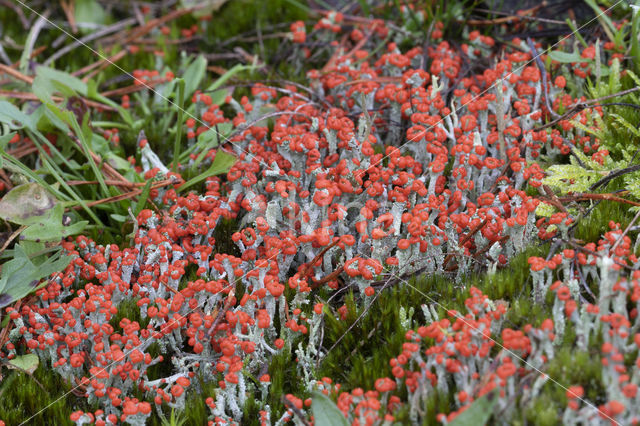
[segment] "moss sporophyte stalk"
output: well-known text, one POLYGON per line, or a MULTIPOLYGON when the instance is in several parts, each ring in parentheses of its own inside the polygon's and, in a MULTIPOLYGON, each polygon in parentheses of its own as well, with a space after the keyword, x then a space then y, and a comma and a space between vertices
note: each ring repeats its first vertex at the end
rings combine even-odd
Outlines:
MULTIPOLYGON (((6 363, 30 353, 73 393, 73 424, 150 424, 198 406, 209 424, 320 424, 314 391, 329 396, 348 424, 452 423, 481 406, 490 422, 508 424, 528 421, 540 410, 539 424, 634 424, 639 421, 640 265, 635 253, 628 209, 606 221, 607 229, 585 230, 586 202, 622 203, 637 209, 636 169, 620 172, 634 157, 633 150, 612 140, 623 131, 637 139, 629 113, 611 114, 587 99, 610 96, 637 82, 617 44, 596 42, 580 51, 548 53, 541 44, 513 38, 508 44, 465 28, 462 43, 444 41, 445 24, 429 21, 424 9, 402 6, 398 22, 334 11, 319 12, 315 24, 299 20, 285 27, 291 66, 305 66, 302 82, 253 83, 237 97, 235 87, 199 87, 189 78, 208 72, 205 57, 183 62, 188 70, 170 69, 157 54, 156 69, 135 69, 131 88, 110 108, 132 121, 121 129, 111 124, 86 146, 132 148, 129 159, 110 157, 135 175, 136 205, 128 205, 132 235, 116 245, 83 235, 65 238, 60 245, 70 262, 32 295, 5 308, 8 326, 0 335, 1 357, 6 363), (178 127, 161 136, 147 118, 163 102, 178 127), (596 188, 626 181, 626 191, 597 198, 596 188), (415 25, 431 26, 428 43, 417 45, 415 25), (158 93, 178 101, 179 109, 171 109, 158 93), (541 61, 535 62, 531 46, 538 50, 541 61), (575 237, 596 234, 592 241, 575 237)), ((12 125, 12 156, 31 143, 34 127, 12 125)), ((193 37, 208 24, 206 19, 180 33, 180 37, 193 37)), ((171 41, 172 30, 160 24, 148 32, 171 41)), ((130 55, 142 55, 150 40, 129 46, 130 55)), ((75 122, 80 134, 92 132, 82 118, 75 122)), ((107 188, 104 199, 124 200, 107 188)), ((634 92, 626 92, 619 103, 636 99, 634 92)), ((68 91, 83 89, 74 79, 68 91)), ((125 224, 129 216, 115 214, 125 224)))

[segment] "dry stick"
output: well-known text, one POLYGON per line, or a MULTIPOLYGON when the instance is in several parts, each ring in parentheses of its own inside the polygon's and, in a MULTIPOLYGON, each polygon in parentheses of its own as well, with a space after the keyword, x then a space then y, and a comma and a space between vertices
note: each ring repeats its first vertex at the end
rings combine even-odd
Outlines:
POLYGON ((348 86, 363 83, 373 82, 380 83, 402 83, 402 77, 388 77, 384 76, 382 77, 371 78, 363 79, 359 79, 346 82, 342 83, 343 86, 348 86))
MULTIPOLYGON (((48 16, 50 15, 50 11, 48 8, 44 13, 39 16, 35 23, 30 31, 33 31, 32 36, 29 40, 29 44, 25 48, 25 52, 29 52, 29 58, 31 58, 31 55, 35 46, 36 41, 41 31, 45 25, 48 21, 48 16)), ((20 61, 22 66, 22 59, 21 61, 20 61)))
POLYGON ((505 117, 504 102, 504 95, 502 83, 502 78, 497 81, 496 90, 496 102, 497 100, 496 116, 499 144, 500 159, 506 160, 506 150, 504 134, 505 128, 505 122, 504 115, 505 117))
MULTIPOLYGON (((122 185, 127 186, 131 183, 125 178, 117 171, 110 165, 106 162, 99 156, 92 151, 88 150, 89 153, 96 164, 100 164, 105 174, 112 179, 121 182, 115 186, 119 186, 122 185)), ((76 144, 82 151, 83 149, 82 144, 78 138, 73 134, 69 133, 68 135, 76 144)))
MULTIPOLYGON (((328 70, 334 65, 337 60, 341 55, 341 49, 336 49, 328 61, 323 67, 320 71, 320 74, 324 74, 328 73, 328 70)), ((346 33, 341 39, 339 43, 340 47, 344 47, 346 41, 348 36, 346 33)))
POLYGON ((313 290, 324 284, 334 280, 337 280, 342 272, 344 272, 344 265, 341 265, 341 266, 331 273, 319 280, 314 280, 316 279, 312 277, 312 281, 313 281, 312 285, 310 286, 313 290))
MULTIPOLYGON (((86 206, 91 207, 97 205, 115 202, 120 201, 138 196, 142 193, 142 189, 137 189, 127 193, 98 200, 92 202, 86 203, 86 206)), ((168 179, 159 182, 151 186, 150 189, 156 189, 161 187, 166 186, 172 183, 172 179, 168 179)), ((84 207, 80 205, 73 206, 73 209, 78 210, 84 207)))
POLYGON ((27 226, 23 225, 11 234, 0 249, 0 254, 4 252, 4 251, 9 245, 21 232, 27 228, 27 226))
MULTIPOLYGON (((580 279, 580 282, 585 291, 591 296, 593 301, 597 300, 596 297, 590 288, 585 279, 580 269, 581 268, 575 268, 575 270, 577 274, 580 279)), ((574 260, 574 264, 576 262, 575 258, 574 260)))
MULTIPOLYGON (((488 219, 485 218, 482 222, 477 225, 471 230, 462 238, 458 244, 459 247, 461 248, 479 231, 488 223, 488 219)), ((455 256, 452 252, 445 257, 443 264, 443 268, 446 268, 451 259, 455 256)))
MULTIPOLYGON (((207 6, 205 1, 203 3, 194 7, 176 10, 162 17, 153 19, 148 22, 144 25, 134 28, 132 32, 119 44, 125 45, 129 44, 139 38, 151 32, 154 28, 158 28, 167 22, 173 20, 207 6)), ((129 18, 132 20, 135 22, 135 18, 129 18)))
POLYGON ((282 395, 281 398, 281 402, 294 414, 304 426, 311 426, 310 422, 306 420, 306 416, 304 412, 297 408, 293 402, 286 398, 286 396, 282 395))
POLYGON ((76 77, 81 75, 87 73, 97 67, 101 67, 105 63, 115 62, 123 57, 127 54, 127 50, 123 50, 115 54, 110 57, 103 59, 101 59, 78 70, 71 73, 71 75, 76 76, 76 77))
MULTIPOLYGON (((30 101, 41 101, 38 97, 32 93, 28 92, 8 91, 4 90, 0 90, 0 96, 30 101)), ((95 109, 103 111, 117 111, 114 107, 97 102, 82 98, 86 105, 95 109)), ((53 95, 55 96, 51 96, 51 100, 55 102, 61 102, 65 100, 63 97, 57 96, 53 95)))
POLYGON ((6 65, 0 64, 0 72, 5 73, 17 79, 27 83, 31 85, 32 83, 33 85, 33 77, 28 76, 24 74, 13 68, 6 65))
POLYGON ((132 85, 112 90, 103 92, 100 94, 105 97, 121 96, 127 94, 129 94, 147 89, 153 88, 157 84, 161 84, 162 81, 153 80, 151 81, 145 81, 144 84, 136 85, 132 85))
POLYGON ((610 194, 586 193, 577 194, 558 198, 561 202, 581 201, 590 200, 606 200, 618 202, 628 204, 634 206, 640 206, 640 203, 610 194))
POLYGON ((59 50, 42 63, 46 66, 78 47, 82 46, 89 42, 100 38, 108 34, 122 30, 125 27, 134 23, 136 19, 130 18, 124 20, 83 37, 66 46, 59 50))
POLYGON ((76 34, 78 30, 75 19, 75 1, 60 0, 60 4, 65 14, 70 27, 73 33, 76 34))
MULTIPOLYGON (((602 256, 601 254, 583 247, 576 243, 570 240, 561 239, 561 241, 570 245, 576 249, 591 255, 595 257, 601 258, 602 256)), ((635 269, 632 267, 626 264, 620 262, 614 259, 615 260, 613 260, 615 264, 624 268, 630 270, 634 271, 635 269)))
POLYGON ((338 244, 339 240, 337 240, 326 246, 318 255, 317 255, 309 262, 305 265, 303 270, 301 272, 300 276, 306 276, 312 273, 315 264, 323 258, 327 251, 334 247, 338 244))
POLYGON ((589 100, 584 102, 580 102, 576 104, 561 116, 555 119, 550 122, 536 128, 532 131, 537 132, 553 126, 559 122, 567 119, 573 115, 578 113, 584 109, 592 107, 604 100, 626 95, 640 90, 640 86, 638 86, 633 88, 624 90, 616 93, 599 98, 589 100))
POLYGON ((618 238, 612 247, 609 253, 613 252, 615 255, 615 250, 620 243, 629 231, 630 229, 633 225, 640 217, 640 210, 639 210, 620 236, 618 238))
POLYGON ((133 4, 133 11, 138 24, 139 25, 144 25, 145 21, 144 17, 136 1, 133 4))
POLYGON ((109 61, 104 62, 95 70, 89 73, 81 79, 86 84, 90 79, 94 77, 107 68, 112 64, 118 61, 125 56, 126 56, 127 52, 123 50, 115 55, 112 56, 109 61))
POLYGON ((11 155, 17 159, 21 158, 25 156, 38 151, 38 149, 35 145, 33 146, 29 146, 7 151, 7 154, 11 155))
POLYGON ((28 20, 24 14, 21 8, 12 1, 6 0, 0 0, 0 5, 10 8, 17 14, 20 20, 23 27, 23 29, 27 30, 30 25, 30 24, 28 20))
MULTIPOLYGON (((144 187, 147 183, 138 183, 128 182, 126 183, 119 180, 110 180, 106 179, 108 180, 104 180, 105 184, 110 185, 125 187, 132 188, 137 188, 144 187)), ((83 180, 71 180, 66 182, 69 186, 84 185, 94 185, 100 183, 96 180, 91 181, 83 180)))
POLYGON ((630 173, 640 170, 640 165, 631 166, 621 169, 612 171, 606 176, 590 186, 589 190, 594 190, 601 186, 605 185, 610 181, 616 178, 624 175, 630 173))
POLYGON ((211 326, 207 331, 207 335, 211 337, 213 332, 214 332, 216 327, 224 314, 230 309, 232 303, 231 303, 235 295, 235 289, 231 288, 226 298, 221 310, 215 314, 215 318, 211 326))
MULTIPOLYGON (((564 21, 556 20, 545 18, 538 17, 534 16, 529 16, 530 13, 536 12, 535 8, 530 9, 528 10, 522 11, 523 15, 512 15, 507 12, 497 11, 486 9, 478 8, 473 9, 478 12, 490 13, 491 14, 503 16, 514 16, 521 19, 544 22, 553 24, 562 25, 569 25, 564 21)), ((464 22, 470 23, 470 21, 466 21, 464 22)))
MULTIPOLYGON (((163 40, 163 44, 168 45, 172 45, 185 44, 194 41, 202 40, 204 38, 200 35, 195 35, 197 36, 193 36, 175 39, 163 40)), ((146 39, 142 39, 136 40, 136 45, 157 45, 159 40, 148 38, 146 39)), ((280 34, 287 35, 291 33, 282 33, 280 34)))
POLYGON ((13 185, 10 179, 4 170, 0 168, 0 177, 4 182, 8 190, 11 190, 13 187, 13 185))
POLYGON ((534 44, 528 36, 527 42, 533 56, 534 56, 535 62, 538 68, 542 75, 543 83, 542 81, 543 87, 546 107, 550 114, 555 118, 561 117, 553 109, 550 103, 548 86, 548 82, 547 73, 545 67, 540 58, 540 54, 538 53, 534 44))
POLYGON ((545 194, 547 195, 548 199, 548 203, 554 206, 564 213, 568 213, 566 209, 562 203, 560 202, 558 198, 549 186, 543 184, 542 188, 545 194))
POLYGON ((215 73, 219 75, 224 75, 228 70, 220 66, 212 65, 206 67, 207 70, 215 73))

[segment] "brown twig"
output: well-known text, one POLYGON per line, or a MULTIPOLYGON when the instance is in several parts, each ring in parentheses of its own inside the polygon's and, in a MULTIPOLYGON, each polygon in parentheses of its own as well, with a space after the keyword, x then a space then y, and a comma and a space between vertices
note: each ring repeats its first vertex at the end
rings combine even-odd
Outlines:
POLYGON ((623 232, 618 238, 612 247, 610 251, 611 252, 615 253, 615 251, 617 247, 622 241, 633 225, 640 217, 640 209, 636 214, 632 220, 627 226, 623 232))
POLYGON ((543 184, 542 188, 544 192, 547 197, 543 200, 548 203, 552 205, 561 211, 565 213, 567 213, 567 211, 563 204, 560 202, 558 198, 549 186, 543 184))
POLYGON ((78 31, 77 25, 75 19, 75 1, 60 0, 60 4, 64 12, 70 27, 73 33, 76 34, 78 31))
MULTIPOLYGON (((634 206, 640 206, 640 202, 637 202, 620 197, 612 194, 586 193, 582 193, 578 194, 573 194, 569 196, 560 197, 557 199, 563 202, 581 201, 590 200, 606 200, 618 202, 628 204, 634 206)), ((628 191, 624 191, 621 193, 628 193, 628 191)))
MULTIPOLYGON (((35 94, 29 92, 25 92, 11 91, 0 90, 0 96, 30 101, 41 101, 35 94)), ((83 99, 87 106, 103 111, 116 111, 116 109, 108 105, 86 99, 83 99)), ((63 97, 52 95, 51 100, 55 102, 62 102, 65 100, 63 97)))
MULTIPOLYGON (((475 11, 485 13, 496 15, 514 17, 514 16, 520 19, 543 22, 548 23, 560 25, 568 25, 565 21, 556 20, 534 16, 530 16, 531 13, 527 14, 531 9, 527 10, 521 11, 519 15, 513 15, 510 13, 501 11, 484 9, 482 8, 474 8, 475 11)), ((471 23, 466 21, 464 22, 471 23)))
POLYGON ((158 28, 170 21, 193 12, 199 9, 207 6, 205 1, 199 5, 195 7, 175 10, 166 15, 159 18, 152 19, 145 24, 135 28, 122 40, 121 45, 127 45, 144 36, 150 32, 155 28, 158 28))
POLYGON ((640 165, 631 166, 621 169, 609 172, 609 174, 592 185, 588 188, 593 191, 599 187, 606 185, 610 181, 616 178, 624 175, 630 173, 640 170, 640 165))
POLYGON ((0 0, 0 4, 4 7, 7 7, 12 9, 17 15, 23 27, 23 29, 27 30, 29 26, 30 25, 28 20, 24 14, 21 7, 13 2, 14 1, 4 0, 0 0))
POLYGON ((107 97, 122 96, 126 94, 129 94, 147 89, 152 88, 157 84, 160 84, 164 81, 154 80, 149 81, 145 81, 144 84, 127 86, 120 88, 108 91, 101 93, 102 96, 107 97))
POLYGON ((28 227, 24 225, 22 226, 21 226, 12 233, 0 249, 0 254, 4 252, 4 251, 15 238, 23 231, 28 227))
MULTIPOLYGON (((472 229, 461 239, 458 245, 459 247, 463 247, 470 239, 488 223, 488 219, 485 218, 482 222, 477 225, 472 229)), ((445 258, 443 262, 443 269, 447 270, 448 263, 452 260, 455 255, 453 253, 449 253, 445 258)))
MULTIPOLYGON (((142 193, 142 189, 138 189, 122 194, 102 199, 87 203, 86 204, 87 207, 92 207, 97 205, 110 203, 120 201, 138 196, 142 193)), ((159 182, 151 186, 150 189, 156 189, 161 187, 166 186, 172 183, 172 179, 167 179, 159 182)), ((80 205, 78 205, 73 207, 73 209, 78 210, 84 207, 80 205)))
POLYGON ((0 169, 0 177, 4 182, 7 189, 7 190, 11 190, 13 188, 13 184, 10 179, 8 175, 6 173, 4 169, 0 169))
POLYGON ((306 276, 310 275, 313 271, 314 265, 318 262, 323 258, 327 251, 334 247, 338 244, 339 240, 336 240, 330 244, 325 247, 321 252, 312 259, 312 261, 307 263, 302 270, 300 276, 306 276))
POLYGON ((533 129, 534 132, 538 132, 545 129, 553 126, 559 122, 568 119, 574 115, 587 108, 595 107, 597 105, 593 105, 601 102, 601 101, 626 95, 640 90, 640 86, 639 86, 628 89, 612 94, 599 98, 589 100, 584 102, 580 102, 571 107, 567 112, 555 119, 550 122, 533 129))
POLYGON ((311 425, 306 419, 304 412, 303 412, 295 406, 293 402, 288 399, 287 399, 285 395, 281 395, 281 402, 296 416, 303 425, 307 426, 311 426, 311 425))
POLYGON ((344 270, 344 266, 342 264, 341 266, 331 273, 319 280, 314 280, 316 279, 312 277, 313 284, 311 286, 312 289, 315 289, 328 282, 336 280, 339 276, 344 270))
MULTIPOLYGON (((123 187, 132 188, 137 188, 144 187, 147 183, 140 183, 126 182, 126 183, 119 180, 112 180, 106 179, 108 180, 104 180, 105 184, 123 187)), ((66 182, 69 186, 84 185, 94 185, 100 182, 96 180, 91 181, 83 180, 71 180, 66 182)))
MULTIPOLYGON (((590 254, 596 257, 601 258, 602 256, 601 254, 594 251, 581 246, 575 242, 570 240, 566 240, 562 239, 561 241, 562 241, 570 245, 576 249, 585 253, 590 254)), ((626 269, 630 270, 634 270, 634 268, 626 264, 620 262, 614 259, 614 263, 626 269)))
POLYGON ((0 72, 3 73, 7 74, 21 81, 25 82, 29 84, 33 84, 33 77, 30 77, 24 74, 13 68, 3 64, 0 64, 0 72))
POLYGON ((542 76, 542 82, 545 100, 545 104, 549 113, 552 117, 556 118, 561 117, 553 109, 550 103, 547 72, 533 41, 528 36, 527 43, 531 51, 531 55, 532 55, 539 70, 542 76))
MULTIPOLYGON (((92 151, 88 149, 88 153, 96 164, 100 164, 101 168, 106 176, 106 177, 119 182, 119 183, 114 186, 121 186, 128 187, 131 183, 110 165, 106 162, 99 156, 92 151)), ((70 133, 68 135, 76 144, 82 151, 83 149, 82 143, 74 134, 70 133)))
POLYGON ((127 54, 127 50, 122 50, 108 58, 104 58, 90 64, 72 73, 73 76, 79 76, 89 72, 95 69, 94 73, 89 74, 81 79, 85 82, 89 79, 94 76, 96 71, 100 71, 123 58, 127 54))
POLYGON ((38 149, 35 145, 31 144, 26 144, 14 149, 6 151, 8 152, 6 153, 18 159, 30 154, 38 151, 38 149))
POLYGON ((235 289, 231 288, 226 298, 224 305, 220 311, 216 313, 215 318, 212 324, 207 333, 211 337, 212 334, 225 313, 225 312, 229 310, 233 301, 235 294, 235 289))
POLYGON ((91 33, 86 36, 76 40, 72 43, 58 50, 50 57, 45 60, 43 64, 47 66, 56 60, 80 46, 87 46, 87 43, 105 36, 114 32, 120 31, 129 25, 135 23, 135 18, 129 18, 91 33))

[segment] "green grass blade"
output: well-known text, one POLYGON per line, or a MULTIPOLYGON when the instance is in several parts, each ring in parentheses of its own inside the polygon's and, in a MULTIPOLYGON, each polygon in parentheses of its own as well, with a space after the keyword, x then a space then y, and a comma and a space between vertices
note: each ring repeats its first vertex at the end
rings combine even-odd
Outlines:
POLYGON ((179 78, 177 82, 178 92, 178 102, 177 106, 178 112, 177 111, 178 117, 177 122, 176 137, 174 142, 173 159, 172 172, 177 172, 180 153, 181 142, 183 122, 184 105, 185 83, 184 79, 179 78))

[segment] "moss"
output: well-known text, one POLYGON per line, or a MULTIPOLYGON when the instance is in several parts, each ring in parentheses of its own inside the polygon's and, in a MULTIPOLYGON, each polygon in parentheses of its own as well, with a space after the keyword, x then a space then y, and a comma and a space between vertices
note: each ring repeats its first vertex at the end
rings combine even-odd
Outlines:
MULTIPOLYGON (((562 348, 557 351, 553 359, 549 362, 546 373, 559 383, 566 387, 574 385, 582 385, 585 391, 585 398, 591 401, 599 401, 597 400, 607 393, 602 386, 602 368, 600 355, 597 349, 589 352, 581 351, 576 351, 573 347, 569 336, 563 340, 568 343, 565 343, 562 348)), ((564 389, 551 382, 546 384, 542 389, 542 393, 548 394, 552 395, 559 409, 564 409, 567 401, 564 389)), ((592 342, 591 347, 595 347, 594 342, 592 342)))
POLYGON ((32 377, 23 372, 5 369, 3 373, 4 377, 0 389, 0 418, 8 425, 16 425, 26 421, 31 425, 63 425, 72 424, 69 417, 74 410, 95 411, 98 407, 88 405, 85 398, 76 397, 73 393, 69 393, 71 386, 62 379, 59 375, 55 374, 48 367, 41 364, 32 377), (44 390, 36 382, 34 378, 43 386, 44 390))
POLYGON ((114 329, 118 333, 122 332, 122 328, 120 326, 120 322, 125 318, 133 322, 139 322, 141 329, 145 329, 149 321, 148 317, 143 320, 140 313, 140 309, 137 304, 139 297, 132 299, 126 299, 121 301, 118 306, 118 311, 111 319, 109 323, 114 329))
MULTIPOLYGON (((528 257, 541 255, 548 249, 547 245, 530 248, 514 257, 509 264, 492 275, 470 275, 457 283, 446 277, 435 275, 414 277, 406 284, 397 284, 383 292, 365 315, 353 328, 349 329, 363 311, 362 304, 351 291, 342 300, 347 307, 347 319, 338 320, 336 315, 326 315, 325 320, 324 348, 329 348, 342 339, 323 361, 318 375, 331 377, 342 384, 342 390, 349 391, 357 387, 372 389, 377 378, 391 376, 389 360, 401 353, 406 334, 401 326, 400 309, 404 307, 405 313, 414 308, 413 328, 426 323, 421 308, 421 304, 435 304, 440 316, 446 316, 445 308, 466 312, 464 301, 469 295, 469 288, 474 285, 493 300, 504 299, 512 305, 505 319, 505 326, 516 328, 528 323, 538 325, 550 315, 550 306, 532 304, 530 296, 531 290, 528 257)), ((436 392, 424 402, 424 409, 428 414, 424 424, 435 424, 437 413, 449 413, 452 409, 453 395, 447 395, 436 392)), ((395 414, 398 421, 408 420, 408 411, 402 409, 395 414)), ((401 388, 400 393, 407 392, 401 388)))
POLYGON ((597 242, 601 237, 603 230, 609 230, 609 222, 613 221, 620 224, 623 230, 630 223, 634 215, 625 204, 610 201, 603 201, 598 203, 594 203, 590 212, 582 218, 578 219, 574 234, 576 238, 585 242, 597 242))
MULTIPOLYGON (((272 410, 271 419, 277 419, 284 413, 285 408, 281 398, 290 393, 296 395, 296 397, 307 397, 306 392, 302 385, 303 381, 298 376, 296 369, 296 364, 293 354, 287 345, 281 351, 272 358, 269 367, 269 374, 271 379, 271 383, 268 396, 268 403, 272 410)), ((248 422, 252 419, 246 419, 248 422)))
POLYGON ((527 424, 531 424, 543 426, 549 426, 561 424, 558 414, 558 407, 556 406, 557 402, 549 395, 544 394, 537 399, 528 407, 530 407, 526 412, 525 416, 527 424))
POLYGON ((214 19, 211 24, 207 26, 206 39, 212 41, 211 48, 215 48, 220 41, 239 36, 237 45, 243 47, 250 54, 257 55, 263 62, 269 58, 269 65, 274 66, 273 70, 280 74, 279 78, 296 79, 294 75, 294 68, 287 61, 290 49, 282 49, 283 39, 265 39, 260 42, 242 42, 242 36, 256 36, 259 28, 263 35, 279 31, 289 31, 288 24, 298 20, 308 20, 308 12, 301 7, 295 6, 296 2, 284 0, 269 0, 267 8, 262 0, 240 0, 238 1, 228 2, 214 14, 214 19))
POLYGON ((241 256, 240 250, 232 240, 232 234, 238 231, 238 220, 221 218, 216 227, 213 234, 215 241, 214 253, 227 254, 239 257, 241 256))
POLYGON ((217 387, 217 382, 211 381, 205 383, 202 377, 198 377, 199 388, 190 390, 186 396, 184 410, 174 410, 167 406, 163 406, 163 412, 165 415, 165 419, 161 418, 155 410, 147 424, 151 426, 182 425, 187 425, 206 424, 210 411, 205 402, 207 398, 211 396, 215 398, 215 390, 217 387))

